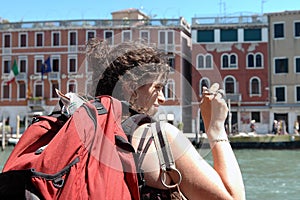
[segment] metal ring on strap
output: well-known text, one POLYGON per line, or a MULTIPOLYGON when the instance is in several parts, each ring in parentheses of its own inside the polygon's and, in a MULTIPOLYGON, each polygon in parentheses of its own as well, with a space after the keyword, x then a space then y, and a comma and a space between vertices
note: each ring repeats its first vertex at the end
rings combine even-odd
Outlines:
MULTIPOLYGON (((161 170, 161 177, 160 175, 161 183, 167 188, 172 188, 176 187, 180 184, 182 180, 182 176, 179 170, 174 167, 171 167, 170 170, 166 171, 167 170, 161 170), (167 177, 166 179, 166 174, 170 172, 171 171, 176 172, 178 176, 178 182, 171 185, 167 184, 166 181, 167 177)), ((175 178, 171 177, 172 181, 174 181, 174 179, 175 178)))

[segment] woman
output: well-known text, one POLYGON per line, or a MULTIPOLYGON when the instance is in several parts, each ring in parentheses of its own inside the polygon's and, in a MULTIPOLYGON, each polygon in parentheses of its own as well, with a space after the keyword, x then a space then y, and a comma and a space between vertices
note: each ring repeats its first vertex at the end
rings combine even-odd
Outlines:
MULTIPOLYGON (((182 176, 182 180, 179 186, 181 192, 188 199, 245 199, 245 193, 244 186, 239 166, 228 140, 224 125, 228 110, 226 103, 222 97, 218 84, 213 84, 211 88, 203 88, 203 98, 200 105, 201 110, 211 147, 213 159, 213 167, 206 162, 183 134, 173 125, 166 123, 162 127, 166 134, 175 160, 176 167, 180 172, 182 176)), ((93 78, 96 87, 95 92, 96 96, 101 95, 110 95, 124 101, 129 102, 131 113, 141 113, 153 116, 156 112, 159 106, 165 102, 165 100, 162 90, 167 80, 169 68, 163 54, 154 48, 138 43, 123 43, 114 48, 110 49, 100 41, 96 40, 91 40, 87 46, 87 53, 91 67, 99 73, 94 73, 93 78)), ((151 144, 145 156, 142 166, 144 172, 147 187, 158 193, 163 193, 167 189, 162 183, 160 179, 160 168, 159 161, 154 144, 151 144)), ((143 124, 134 131, 132 138, 132 145, 137 149, 144 130, 147 124, 143 124)), ((166 181, 169 185, 173 180, 173 174, 169 174, 166 181)), ((150 131, 146 137, 151 137, 150 131)))

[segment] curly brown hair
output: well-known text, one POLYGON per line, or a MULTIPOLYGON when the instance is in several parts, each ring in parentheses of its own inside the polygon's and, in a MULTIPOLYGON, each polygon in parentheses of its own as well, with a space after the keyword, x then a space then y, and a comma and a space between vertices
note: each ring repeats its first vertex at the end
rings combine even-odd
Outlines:
POLYGON ((125 85, 133 91, 139 87, 148 83, 159 82, 162 84, 166 83, 169 70, 167 63, 166 55, 161 51, 156 48, 146 45, 141 42, 129 42, 123 43, 111 48, 104 42, 94 38, 87 43, 87 55, 89 64, 93 69, 93 84, 95 87, 95 96, 104 95, 108 95, 113 96, 121 100, 125 100, 123 94, 123 87, 125 85))

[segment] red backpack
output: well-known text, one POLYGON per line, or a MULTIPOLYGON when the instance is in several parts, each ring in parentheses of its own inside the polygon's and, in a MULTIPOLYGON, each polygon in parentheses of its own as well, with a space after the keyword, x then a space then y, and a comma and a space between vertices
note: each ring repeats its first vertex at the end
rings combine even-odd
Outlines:
POLYGON ((35 197, 41 199, 112 199, 122 199, 126 200, 131 199, 139 199, 139 193, 135 162, 133 156, 134 149, 128 141, 126 136, 121 126, 122 106, 120 101, 108 96, 101 96, 89 103, 85 103, 75 111, 75 113, 69 118, 65 119, 64 114, 58 117, 52 116, 41 116, 37 117, 34 123, 28 127, 13 150, 4 167, 3 172, 0 177, 0 195, 1 199, 25 199, 35 197))

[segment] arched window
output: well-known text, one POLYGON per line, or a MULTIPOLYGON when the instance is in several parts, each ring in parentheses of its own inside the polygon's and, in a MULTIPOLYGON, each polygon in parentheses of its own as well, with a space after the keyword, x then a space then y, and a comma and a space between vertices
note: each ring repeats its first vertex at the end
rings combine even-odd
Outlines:
POLYGON ((235 77, 229 76, 227 77, 226 77, 224 82, 225 84, 225 93, 231 94, 235 93, 236 89, 235 88, 236 82, 234 78, 235 77))
POLYGON ((230 54, 230 68, 236 68, 237 66, 237 59, 236 55, 232 54, 231 56, 230 54))
POLYGON ((197 60, 197 68, 200 69, 204 68, 204 55, 198 55, 197 60))
POLYGON ((249 54, 247 57, 247 58, 248 65, 246 66, 250 67, 254 67, 254 55, 253 54, 249 54))
POLYGON ((169 79, 165 87, 164 91, 166 100, 174 100, 175 98, 175 84, 174 80, 170 79, 169 79))
POLYGON ((260 95, 261 93, 261 86, 260 79, 256 77, 254 77, 250 79, 250 95, 260 95))
POLYGON ((256 67, 262 67, 263 66, 262 63, 262 55, 261 54, 257 54, 256 57, 256 67))
POLYGON ((211 69, 213 66, 213 58, 211 54, 205 54, 207 55, 199 54, 197 57, 197 69, 211 69))
POLYGON ((238 67, 237 56, 236 54, 223 54, 222 57, 222 68, 236 68, 238 67))
POLYGON ((202 78, 199 82, 199 96, 203 95, 202 94, 202 90, 203 86, 208 87, 206 88, 210 88, 210 80, 207 78, 202 78))
POLYGON ((213 64, 213 59, 211 54, 207 54, 206 57, 205 61, 206 63, 205 64, 206 68, 212 68, 213 67, 212 62, 213 64))
POLYGON ((228 55, 223 55, 222 58, 222 68, 228 68, 229 66, 229 62, 228 55))
POLYGON ((263 67, 263 55, 260 53, 252 54, 254 53, 249 53, 247 56, 247 67, 250 68, 258 68, 256 67, 260 68, 263 67))

